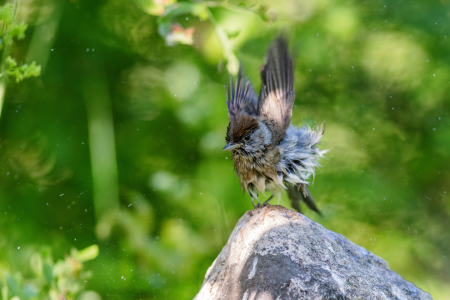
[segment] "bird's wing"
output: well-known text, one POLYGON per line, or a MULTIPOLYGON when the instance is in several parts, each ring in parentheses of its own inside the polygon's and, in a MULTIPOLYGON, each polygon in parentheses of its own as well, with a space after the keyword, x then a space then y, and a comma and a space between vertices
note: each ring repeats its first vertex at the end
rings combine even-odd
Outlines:
POLYGON ((293 77, 293 67, 292 60, 288 52, 287 42, 282 38, 277 38, 271 45, 268 51, 266 59, 266 65, 261 69, 262 85, 258 103, 258 111, 261 118, 265 119, 267 123, 271 128, 273 133, 273 143, 278 144, 284 137, 286 130, 289 125, 292 113, 292 109, 295 97, 293 77))
POLYGON ((230 84, 227 96, 227 103, 228 115, 230 120, 235 119, 240 115, 257 116, 258 114, 258 98, 254 91, 251 83, 248 78, 244 78, 243 73, 243 69, 244 68, 240 67, 236 80, 234 87, 233 84, 233 80, 230 76, 230 84))

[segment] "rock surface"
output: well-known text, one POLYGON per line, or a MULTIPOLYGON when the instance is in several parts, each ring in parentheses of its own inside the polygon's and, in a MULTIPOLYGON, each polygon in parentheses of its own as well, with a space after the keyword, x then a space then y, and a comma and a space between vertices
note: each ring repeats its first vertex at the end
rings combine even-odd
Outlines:
POLYGON ((280 206, 267 206, 262 208, 246 212, 236 225, 226 245, 207 272, 200 291, 194 299, 198 300, 223 299, 255 300, 272 299, 394 299, 431 299, 431 296, 392 271, 384 260, 351 242, 341 235, 326 229, 321 225, 310 220, 304 216, 280 206))

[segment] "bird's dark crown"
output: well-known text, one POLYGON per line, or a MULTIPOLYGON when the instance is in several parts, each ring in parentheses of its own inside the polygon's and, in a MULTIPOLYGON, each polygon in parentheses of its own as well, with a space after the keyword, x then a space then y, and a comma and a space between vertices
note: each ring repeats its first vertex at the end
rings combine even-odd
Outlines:
POLYGON ((254 131, 258 129, 259 125, 257 119, 249 116, 239 116, 238 118, 231 120, 228 126, 226 140, 228 144, 230 142, 234 143, 238 143, 245 140, 248 140, 251 135, 254 131))

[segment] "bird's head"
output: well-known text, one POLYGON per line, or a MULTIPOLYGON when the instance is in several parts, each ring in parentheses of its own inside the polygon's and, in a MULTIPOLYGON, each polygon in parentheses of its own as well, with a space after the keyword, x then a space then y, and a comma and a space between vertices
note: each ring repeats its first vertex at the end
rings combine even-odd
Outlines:
POLYGON ((244 154, 249 154, 264 150, 264 148, 271 144, 272 135, 268 127, 262 122, 256 118, 249 116, 239 116, 238 118, 230 120, 227 130, 226 140, 227 144, 222 150, 237 151, 244 154))

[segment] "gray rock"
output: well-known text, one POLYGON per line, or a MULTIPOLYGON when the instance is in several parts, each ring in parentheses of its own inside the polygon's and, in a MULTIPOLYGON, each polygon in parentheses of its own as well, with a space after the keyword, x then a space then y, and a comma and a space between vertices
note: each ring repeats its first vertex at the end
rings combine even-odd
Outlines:
POLYGON ((392 271, 384 260, 351 242, 341 235, 326 229, 321 225, 312 221, 300 214, 280 206, 267 206, 262 208, 249 211, 239 220, 226 245, 207 272, 201 289, 194 299, 198 300, 223 299, 249 300, 276 299, 416 299, 431 299, 431 296, 392 271))

